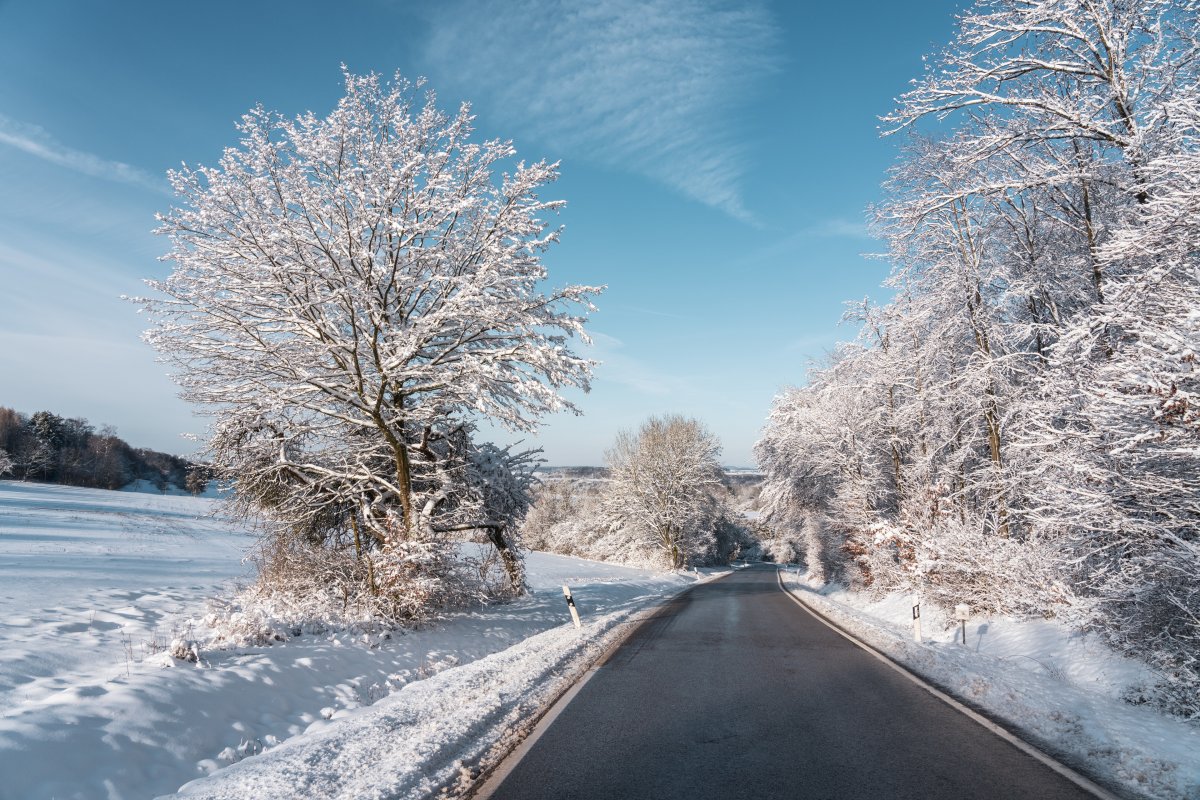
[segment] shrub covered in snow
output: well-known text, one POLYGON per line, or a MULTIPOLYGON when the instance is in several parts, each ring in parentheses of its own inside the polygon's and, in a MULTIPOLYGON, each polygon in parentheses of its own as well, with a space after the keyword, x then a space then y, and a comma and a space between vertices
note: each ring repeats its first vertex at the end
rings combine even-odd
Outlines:
POLYGON ((175 659, 193 663, 198 663, 200 660, 200 654, 199 643, 194 640, 180 638, 176 638, 171 642, 167 652, 171 657, 175 659))
POLYGON ((265 534, 251 557, 257 568, 257 580, 227 601, 216 601, 206 620, 217 641, 259 645, 286 640, 302 633, 319 633, 334 629, 375 635, 397 627, 420 627, 453 610, 482 603, 507 601, 513 594, 504 563, 491 544, 479 536, 476 542, 452 541, 433 544, 420 542, 402 543, 362 557, 351 548, 338 549, 307 542, 285 532, 274 531, 265 534))

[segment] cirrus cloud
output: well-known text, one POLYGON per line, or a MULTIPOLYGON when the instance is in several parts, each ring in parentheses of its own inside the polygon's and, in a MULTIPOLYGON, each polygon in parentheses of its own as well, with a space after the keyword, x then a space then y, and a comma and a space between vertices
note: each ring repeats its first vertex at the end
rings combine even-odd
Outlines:
POLYGON ((39 126, 17 121, 0 114, 0 144, 7 145, 37 158, 89 176, 139 186, 163 194, 171 194, 166 182, 138 168, 122 162, 103 158, 94 154, 69 147, 56 140, 49 132, 39 126))
POLYGON ((482 101, 489 114, 566 152, 650 177, 694 200, 749 221, 740 186, 749 153, 737 121, 744 101, 761 79, 777 69, 778 32, 764 3, 715 0, 604 0, 583 4, 557 0, 513 0, 466 7, 459 3, 443 4, 433 13, 431 37, 425 49, 428 62, 482 101))

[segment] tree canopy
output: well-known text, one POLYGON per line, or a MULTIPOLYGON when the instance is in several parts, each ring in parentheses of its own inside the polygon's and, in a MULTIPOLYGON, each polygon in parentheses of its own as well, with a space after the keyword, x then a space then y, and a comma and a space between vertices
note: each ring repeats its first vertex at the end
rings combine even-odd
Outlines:
POLYGON ((598 287, 545 288, 544 254, 560 237, 544 218, 563 204, 537 194, 557 177, 557 164, 512 162, 515 150, 509 141, 474 141, 470 108, 465 104, 450 116, 437 108, 434 95, 396 75, 391 81, 345 73, 345 95, 330 114, 287 119, 258 107, 241 118, 239 144, 225 150, 218 164, 170 173, 180 204, 161 217, 160 233, 170 239, 172 274, 150 284, 162 297, 144 302, 154 322, 146 337, 174 368, 184 398, 206 407, 215 420, 208 455, 245 510, 269 514, 283 526, 320 533, 327 543, 353 537, 358 556, 406 559, 418 542, 423 553, 447 531, 506 526, 495 518, 497 492, 479 484, 522 469, 526 455, 481 450, 474 440, 475 424, 486 417, 515 430, 531 430, 544 413, 575 409, 560 393, 565 386, 587 389, 592 365, 570 348, 574 336, 586 341, 583 325, 598 287))

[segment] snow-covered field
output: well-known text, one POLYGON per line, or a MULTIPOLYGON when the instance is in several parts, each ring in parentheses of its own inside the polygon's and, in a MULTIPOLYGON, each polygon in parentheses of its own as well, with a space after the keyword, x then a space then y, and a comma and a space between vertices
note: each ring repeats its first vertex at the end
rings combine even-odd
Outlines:
POLYGON ((343 635, 302 636, 271 647, 207 648, 203 623, 210 598, 226 595, 246 571, 241 558, 253 539, 233 526, 211 516, 212 500, 0 481, 0 800, 53 798, 145 798, 174 792, 187 782, 188 797, 423 797, 466 776, 587 664, 592 655, 645 609, 698 579, 535 553, 526 562, 533 594, 519 602, 454 614, 437 627, 380 641, 343 635), (175 660, 162 650, 177 636, 201 640, 199 663, 175 660), (581 633, 570 626, 561 594, 562 583, 570 584, 586 624, 581 633))
POLYGON ((974 617, 967 622, 967 644, 962 644, 959 624, 931 605, 921 606, 923 643, 913 641, 910 597, 897 594, 878 600, 834 586, 810 585, 805 574, 784 570, 783 582, 803 601, 878 650, 980 709, 1026 739, 1084 772, 1138 796, 1184 800, 1200 799, 1200 727, 1124 702, 1121 696, 1154 679, 1147 666, 1113 652, 1094 636, 1078 634, 1053 621, 974 617))
POLYGON ((52 485, 0 481, 0 707, 7 717, 22 704, 42 702, 78 682, 82 674, 123 679, 134 664, 178 630, 185 631, 188 617, 204 607, 202 601, 247 572, 241 560, 252 539, 209 515, 214 504, 209 500, 136 492, 113 492, 52 485))

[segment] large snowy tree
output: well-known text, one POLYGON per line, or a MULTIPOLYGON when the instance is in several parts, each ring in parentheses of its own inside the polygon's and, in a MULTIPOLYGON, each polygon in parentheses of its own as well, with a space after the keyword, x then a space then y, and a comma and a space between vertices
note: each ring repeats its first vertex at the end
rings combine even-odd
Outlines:
POLYGON ((146 338, 173 367, 184 397, 207 408, 215 419, 208 454, 219 476, 232 483, 239 503, 317 541, 353 542, 358 557, 392 562, 394 583, 425 569, 447 534, 473 528, 489 531, 498 549, 511 549, 503 534, 523 503, 510 495, 525 484, 527 456, 476 445, 475 423, 486 418, 517 430, 532 430, 542 414, 575 407, 560 394, 562 387, 588 387, 592 364, 571 350, 572 337, 586 340, 583 325, 597 287, 545 288, 544 253, 560 236, 544 219, 563 204, 538 195, 557 175, 557 164, 515 162, 511 142, 474 140, 469 106, 449 115, 436 108, 435 97, 397 75, 393 80, 345 74, 345 95, 327 117, 307 113, 291 120, 257 107, 241 118, 239 144, 227 149, 216 166, 181 169, 170 174, 180 204, 161 217, 160 233, 170 238, 172 275, 149 284, 164 298, 144 301, 154 323, 146 338))
POLYGON ((718 440, 701 422, 678 415, 650 418, 636 431, 621 431, 606 457, 610 471, 610 483, 605 492, 604 509, 613 526, 626 533, 631 546, 658 552, 664 563, 673 569, 702 562, 716 545, 716 527, 721 511, 717 491, 722 486, 723 473, 719 462, 720 448, 718 440))

